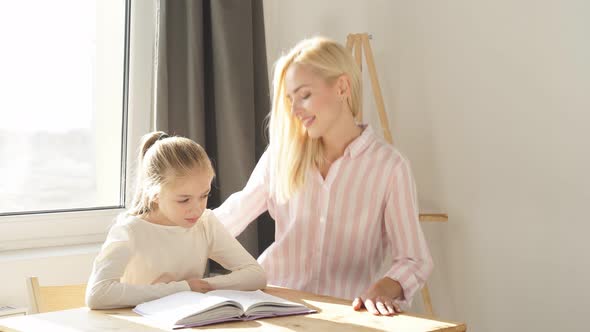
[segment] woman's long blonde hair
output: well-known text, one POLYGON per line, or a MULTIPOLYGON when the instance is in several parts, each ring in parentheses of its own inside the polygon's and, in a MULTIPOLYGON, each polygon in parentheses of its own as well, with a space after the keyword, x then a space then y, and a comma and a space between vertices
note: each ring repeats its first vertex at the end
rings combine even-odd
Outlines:
POLYGON ((270 141, 269 148, 271 153, 270 168, 273 173, 273 193, 278 202, 286 202, 296 190, 300 188, 306 180, 306 175, 311 167, 321 167, 325 161, 324 151, 320 139, 313 139, 308 136, 304 128, 291 112, 291 105, 285 89, 285 78, 288 68, 294 64, 307 65, 318 75, 331 84, 341 75, 346 74, 349 78, 351 93, 347 103, 354 117, 358 113, 360 102, 360 71, 350 53, 340 43, 321 37, 316 37, 302 40, 285 55, 278 59, 274 67, 273 90, 273 100, 269 123, 269 135, 270 141))
POLYGON ((184 176, 196 166, 204 172, 209 172, 214 176, 215 173, 210 160, 204 149, 197 143, 187 138, 181 137, 170 137, 165 133, 160 131, 156 131, 143 136, 141 140, 138 162, 137 179, 135 195, 131 206, 127 212, 128 215, 140 216, 153 211, 155 197, 160 191, 162 187, 168 183, 175 177, 184 176))

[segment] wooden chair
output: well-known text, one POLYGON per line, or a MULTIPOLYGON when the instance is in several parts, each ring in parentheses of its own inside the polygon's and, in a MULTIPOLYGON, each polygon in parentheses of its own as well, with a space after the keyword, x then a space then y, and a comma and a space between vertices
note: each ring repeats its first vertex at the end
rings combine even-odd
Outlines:
POLYGON ((26 279, 29 302, 29 314, 41 313, 76 308, 85 306, 85 298, 86 284, 74 285, 48 286, 40 286, 37 277, 30 277, 26 279))

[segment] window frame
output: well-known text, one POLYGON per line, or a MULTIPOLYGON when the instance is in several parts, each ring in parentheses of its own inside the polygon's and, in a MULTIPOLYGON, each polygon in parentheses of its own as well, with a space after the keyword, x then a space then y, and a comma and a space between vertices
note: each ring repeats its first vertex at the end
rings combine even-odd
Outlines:
POLYGON ((126 70, 124 70, 123 117, 124 134, 121 160, 122 174, 121 192, 123 207, 105 207, 80 210, 38 212, 27 214, 15 214, 0 216, 0 252, 15 250, 97 243, 104 241, 109 228, 118 214, 124 211, 131 201, 134 186, 133 170, 141 136, 151 130, 152 96, 152 80, 155 27, 154 21, 155 7, 154 2, 125 0, 125 38, 124 63, 126 70))

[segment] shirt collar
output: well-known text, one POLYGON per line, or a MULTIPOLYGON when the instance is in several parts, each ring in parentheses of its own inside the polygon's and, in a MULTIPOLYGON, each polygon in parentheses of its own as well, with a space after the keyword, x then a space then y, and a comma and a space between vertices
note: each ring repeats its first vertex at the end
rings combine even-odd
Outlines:
POLYGON ((349 144, 345 150, 345 154, 349 154, 350 158, 355 158, 363 152, 371 143, 375 141, 376 138, 371 126, 367 124, 359 125, 363 130, 360 136, 356 138, 349 144))

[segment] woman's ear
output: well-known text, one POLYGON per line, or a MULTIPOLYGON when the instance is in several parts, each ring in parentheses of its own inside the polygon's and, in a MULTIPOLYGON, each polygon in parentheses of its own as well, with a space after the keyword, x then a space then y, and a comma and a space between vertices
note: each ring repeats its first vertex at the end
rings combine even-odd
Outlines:
POLYGON ((337 89, 339 97, 344 98, 346 98, 350 96, 350 83, 348 75, 344 74, 343 74, 338 77, 336 84, 337 89))

